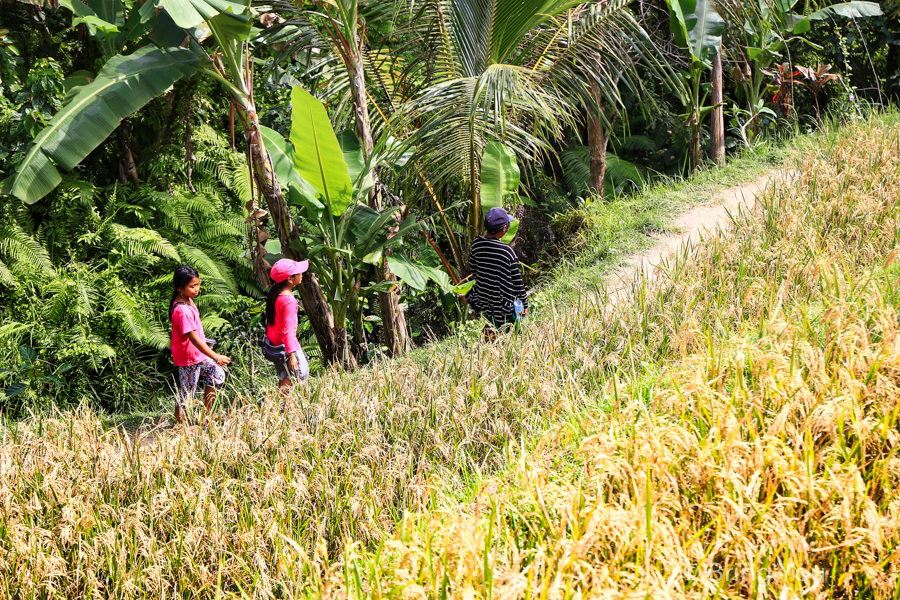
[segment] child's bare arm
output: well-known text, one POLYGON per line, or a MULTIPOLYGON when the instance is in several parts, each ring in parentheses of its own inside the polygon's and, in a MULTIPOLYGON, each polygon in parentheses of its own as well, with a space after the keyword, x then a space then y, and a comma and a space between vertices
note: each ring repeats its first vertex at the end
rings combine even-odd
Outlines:
POLYGON ((201 339, 197 331, 196 330, 185 333, 194 346, 198 348, 202 353, 206 355, 219 365, 228 365, 231 361, 230 357, 218 354, 209 347, 205 340, 201 339))

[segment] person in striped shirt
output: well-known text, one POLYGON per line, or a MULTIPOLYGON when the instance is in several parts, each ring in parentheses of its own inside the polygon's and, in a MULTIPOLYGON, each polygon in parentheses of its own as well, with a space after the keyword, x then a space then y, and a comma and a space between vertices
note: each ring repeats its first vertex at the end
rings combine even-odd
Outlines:
POLYGON ((514 306, 515 300, 520 300, 523 307, 522 316, 528 313, 528 300, 520 269, 519 262, 512 248, 501 240, 508 230, 513 217, 500 207, 494 207, 487 211, 485 218, 485 234, 474 238, 470 254, 470 271, 474 276, 476 283, 465 298, 475 310, 483 314, 495 329, 499 330, 505 326, 516 322, 517 316, 514 306))

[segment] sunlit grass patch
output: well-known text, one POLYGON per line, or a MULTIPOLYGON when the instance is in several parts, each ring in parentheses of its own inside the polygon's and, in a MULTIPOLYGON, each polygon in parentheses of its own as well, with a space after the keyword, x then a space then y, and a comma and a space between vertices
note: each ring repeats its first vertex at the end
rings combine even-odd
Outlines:
POLYGON ((594 388, 597 400, 613 398, 612 406, 570 416, 532 449, 510 446, 512 469, 485 483, 472 511, 453 507, 408 518, 391 542, 388 556, 360 553, 355 560, 370 579, 346 584, 351 595, 414 590, 423 596, 704 598, 895 597, 900 572, 895 559, 900 543, 900 464, 896 455, 900 442, 900 318, 897 314, 900 247, 900 135, 895 114, 877 121, 830 133, 800 156, 794 180, 775 183, 753 213, 738 215, 733 233, 709 239, 674 262, 659 282, 635 281, 632 303, 623 301, 604 326, 604 332, 617 331, 624 346, 616 373, 594 388))

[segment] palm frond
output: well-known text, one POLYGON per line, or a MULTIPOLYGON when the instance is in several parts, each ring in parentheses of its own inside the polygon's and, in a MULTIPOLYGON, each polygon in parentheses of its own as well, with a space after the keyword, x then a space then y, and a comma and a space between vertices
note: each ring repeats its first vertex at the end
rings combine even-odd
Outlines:
POLYGON ((16 286, 17 284, 16 278, 6 265, 1 259, 0 261, 0 283, 12 287, 16 286))
POLYGON ((246 227, 241 220, 240 227, 237 227, 233 220, 229 220, 218 218, 205 218, 197 221, 194 238, 204 243, 225 244, 233 243, 235 239, 243 238, 246 234, 246 227))
POLYGON ((70 179, 68 175, 59 186, 59 193, 63 194, 65 197, 70 198, 83 207, 88 209, 93 208, 97 194, 97 188, 93 183, 75 179, 70 179))
MULTIPOLYGON (((578 196, 589 196, 590 168, 590 149, 586 146, 576 145, 560 153, 560 158, 564 171, 564 182, 567 190, 571 193, 578 196)), ((642 186, 647 179, 645 171, 640 167, 610 152, 606 152, 606 184, 610 193, 627 185, 642 186)))
POLYGON ((28 278, 41 277, 51 277, 56 274, 49 255, 45 248, 34 236, 30 235, 17 223, 13 222, 0 227, 0 256, 6 257, 9 270, 20 277, 28 278))
POLYGON ((76 265, 66 270, 65 275, 56 277, 44 287, 48 295, 48 303, 45 308, 45 313, 51 322, 58 323, 74 322, 82 320, 90 320, 95 317, 98 300, 100 295, 94 284, 94 277, 84 267, 76 265))
POLYGON ((148 195, 147 200, 167 227, 181 234, 190 234, 194 227, 194 221, 188 207, 174 195, 162 192, 153 192, 148 195))
POLYGON ((116 351, 103 338, 98 335, 90 333, 88 329, 84 328, 75 328, 69 334, 67 338, 68 345, 71 347, 86 347, 92 349, 86 356, 92 369, 97 370, 102 368, 102 361, 116 356, 116 351))
POLYGON ((154 254, 177 261, 181 259, 175 247, 157 231, 152 229, 128 227, 117 223, 112 223, 108 226, 112 234, 112 242, 122 253, 128 256, 143 254, 154 254))
POLYGON ((51 323, 62 323, 71 308, 73 286, 71 282, 66 280, 54 281, 48 288, 51 294, 49 305, 46 314, 51 323))
POLYGON ((249 169, 246 164, 240 164, 229 170, 225 180, 225 184, 231 192, 235 194, 241 202, 243 204, 251 199, 251 189, 253 188, 252 177, 249 169))
POLYGON ((176 192, 174 195, 175 201, 184 207, 188 211, 197 215, 201 215, 205 216, 219 214, 220 208, 216 205, 218 201, 201 194, 182 194, 176 192))
POLYGON ((233 279, 227 266, 215 258, 211 257, 199 248, 182 243, 177 246, 179 252, 184 263, 189 265, 196 269, 202 275, 209 278, 217 289, 227 293, 232 293, 236 292, 236 287, 233 279))
POLYGON ((560 153, 560 160, 564 173, 564 183, 568 192, 577 196, 588 196, 590 176, 589 153, 583 152, 582 149, 589 150, 584 146, 576 146, 578 147, 568 149, 560 153))
POLYGON ((115 285, 107 287, 104 291, 104 297, 110 310, 120 316, 128 332, 134 340, 159 348, 165 348, 168 344, 168 339, 161 327, 145 317, 143 308, 137 300, 120 286, 115 285))
POLYGON ((233 272, 236 280, 241 290, 247 295, 254 298, 262 298, 264 293, 259 284, 259 279, 253 271, 250 262, 242 258, 236 262, 233 272))
POLYGON ((644 135, 634 135, 621 138, 611 138, 610 142, 612 143, 613 148, 635 153, 644 152, 651 152, 659 150, 659 145, 652 139, 644 135))
MULTIPOLYGON (((545 24, 556 29, 556 41, 541 55, 548 58, 548 73, 562 90, 586 111, 598 112, 598 101, 614 113, 623 108, 620 86, 643 101, 640 107, 650 106, 653 96, 644 89, 644 79, 648 70, 654 80, 679 93, 683 90, 682 82, 662 53, 635 17, 629 6, 633 0, 611 0, 607 2, 588 2, 569 12, 564 20, 563 14, 545 24), (593 90, 599 91, 601 97, 597 99, 593 90)), ((605 111, 600 111, 600 117, 605 121, 608 117, 605 111)))

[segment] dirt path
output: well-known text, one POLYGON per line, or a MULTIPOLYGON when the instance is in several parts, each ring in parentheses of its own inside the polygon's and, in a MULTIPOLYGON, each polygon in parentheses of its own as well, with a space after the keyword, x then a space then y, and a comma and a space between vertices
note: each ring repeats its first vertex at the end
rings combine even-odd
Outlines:
POLYGON ((728 227, 731 221, 729 217, 741 208, 746 209, 752 207, 758 195, 762 194, 770 182, 780 176, 776 174, 770 174, 761 177, 755 181, 725 189, 717 194, 713 203, 697 206, 683 213, 675 219, 674 226, 678 233, 653 235, 657 242, 646 252, 629 256, 621 267, 609 277, 610 284, 607 305, 616 305, 627 296, 628 291, 641 271, 648 278, 652 277, 657 267, 667 262, 686 245, 696 245, 704 238, 728 227))

